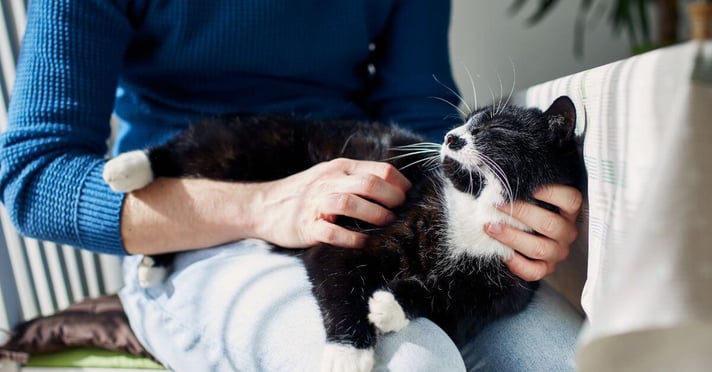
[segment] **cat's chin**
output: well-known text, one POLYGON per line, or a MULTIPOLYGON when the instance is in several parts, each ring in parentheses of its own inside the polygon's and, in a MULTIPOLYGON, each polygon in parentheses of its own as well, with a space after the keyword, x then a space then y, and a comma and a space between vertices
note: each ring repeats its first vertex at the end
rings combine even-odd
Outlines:
POLYGON ((492 238, 485 231, 486 224, 505 223, 525 230, 529 228, 510 217, 511 216, 499 210, 496 206, 505 201, 500 184, 496 182, 493 175, 485 175, 484 185, 477 197, 462 191, 450 181, 445 185, 443 190, 447 213, 448 223, 447 237, 450 256, 457 257, 466 256, 479 259, 508 259, 512 257, 514 252, 511 248, 492 238))

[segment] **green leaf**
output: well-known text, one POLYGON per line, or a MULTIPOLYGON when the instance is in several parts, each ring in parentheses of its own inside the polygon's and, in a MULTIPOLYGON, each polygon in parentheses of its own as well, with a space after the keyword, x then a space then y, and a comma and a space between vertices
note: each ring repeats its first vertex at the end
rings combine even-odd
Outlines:
POLYGON ((513 15, 519 12, 522 8, 526 2, 526 0, 514 0, 512 4, 510 6, 508 10, 509 14, 513 15))
POLYGON ((559 0, 539 0, 539 6, 535 13, 527 21, 530 25, 534 25, 540 22, 548 13, 559 0))

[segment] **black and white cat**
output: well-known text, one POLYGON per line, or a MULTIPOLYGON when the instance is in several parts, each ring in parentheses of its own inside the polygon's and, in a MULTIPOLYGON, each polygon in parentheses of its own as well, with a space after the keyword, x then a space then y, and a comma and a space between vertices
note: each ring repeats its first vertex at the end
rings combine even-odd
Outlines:
MULTIPOLYGON (((539 186, 551 183, 579 186, 583 168, 574 132, 576 114, 574 105, 568 97, 560 97, 545 111, 511 106, 482 108, 470 114, 462 125, 448 132, 443 144, 425 143, 421 137, 395 126, 347 121, 308 121, 291 118, 255 117, 207 120, 193 126, 167 144, 146 150, 122 154, 106 163, 103 177, 115 191, 128 192, 143 187, 158 177, 194 177, 251 182, 278 179, 305 169, 317 163, 342 157, 367 160, 385 160, 397 166, 413 184, 405 204, 396 210, 397 221, 385 227, 366 226, 369 237, 363 249, 351 249, 322 245, 299 251, 275 248, 279 252, 299 255, 304 263, 323 317, 328 344, 322 359, 325 370, 342 370, 341 366, 354 366, 356 371, 369 371, 374 364, 373 347, 379 333, 399 331, 414 317, 427 317, 439 325, 457 341, 470 337, 486 322, 524 309, 537 283, 529 283, 511 274, 503 263, 514 251, 484 234, 484 223, 503 222, 527 229, 497 209, 497 205, 517 200, 532 201, 551 209, 555 207, 532 199, 531 194, 539 186)), ((161 281, 173 255, 160 255, 144 261, 141 280, 147 287, 161 281)), ((343 224, 353 229, 362 229, 361 224, 344 219, 343 224)))

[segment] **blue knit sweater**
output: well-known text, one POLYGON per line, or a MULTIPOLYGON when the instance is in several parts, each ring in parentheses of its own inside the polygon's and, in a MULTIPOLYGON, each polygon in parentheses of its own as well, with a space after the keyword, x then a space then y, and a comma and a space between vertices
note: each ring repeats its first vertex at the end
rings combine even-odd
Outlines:
POLYGON ((25 235, 113 254, 125 254, 120 235, 120 210, 124 195, 112 192, 102 180, 101 173, 106 158, 110 116, 114 111, 121 121, 114 152, 121 152, 165 141, 189 123, 207 116, 240 113, 282 113, 317 118, 353 118, 395 122, 437 138, 448 128, 453 109, 433 96, 455 101, 444 85, 454 89, 448 58, 449 1, 441 0, 170 0, 34 0, 29 2, 28 19, 9 111, 9 128, 1 137, 0 193, 15 226, 25 235))

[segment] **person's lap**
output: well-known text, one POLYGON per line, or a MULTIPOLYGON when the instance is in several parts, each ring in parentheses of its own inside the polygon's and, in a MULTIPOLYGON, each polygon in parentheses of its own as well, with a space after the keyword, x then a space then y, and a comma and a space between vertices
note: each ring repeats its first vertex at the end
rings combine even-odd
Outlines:
POLYGON ((488 325, 475 337, 460 348, 469 371, 510 371, 553 372, 574 370, 574 355, 576 342, 583 319, 575 309, 559 294, 549 286, 542 284, 525 310, 513 316, 498 320, 488 325))
MULTIPOLYGON (((251 240, 216 248, 186 253, 177 256, 173 272, 163 284, 147 289, 139 288, 136 281, 137 256, 126 258, 124 266, 126 285, 121 291, 120 296, 137 337, 160 360, 172 369, 180 371, 212 370, 259 371, 317 371, 325 338, 320 315, 305 272, 297 258, 271 253, 263 242, 251 240)), ((466 369, 457 348, 442 330, 426 319, 417 319, 400 332, 381 336, 376 347, 376 370, 445 371, 466 369)), ((530 331, 532 327, 548 332, 553 325, 543 325, 538 317, 543 316, 559 328, 570 326, 569 321, 559 324, 562 315, 547 316, 541 312, 561 312, 554 300, 554 305, 529 306, 535 310, 529 315, 508 319, 484 330, 483 335, 461 347, 467 361, 500 371, 525 357, 509 350, 510 346, 521 347, 526 343, 525 353, 534 353, 535 360, 543 360, 536 355, 547 352, 543 345, 539 331, 530 331), (505 354, 508 358, 474 358, 484 353, 505 354)), ((576 329, 560 332, 566 339, 552 341, 552 353, 572 352, 576 329)), ((564 360, 571 356, 560 356, 564 360)))

